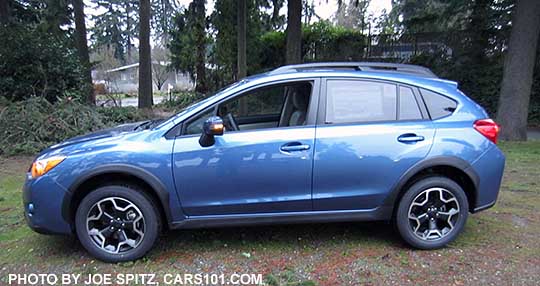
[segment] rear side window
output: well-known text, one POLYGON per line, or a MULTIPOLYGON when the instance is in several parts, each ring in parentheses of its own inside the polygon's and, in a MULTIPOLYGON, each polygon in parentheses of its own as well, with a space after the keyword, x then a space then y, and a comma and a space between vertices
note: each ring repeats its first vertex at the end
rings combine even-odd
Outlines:
POLYGON ((423 89, 421 89, 421 93, 423 97, 427 107, 429 113, 432 119, 436 119, 452 114, 455 110, 458 104, 453 100, 440 94, 436 93, 423 89))
POLYGON ((415 98, 414 94, 411 88, 401 86, 399 89, 399 120, 413 120, 422 119, 422 115, 417 102, 415 98))
POLYGON ((364 122, 385 121, 397 119, 397 86, 392 84, 376 82, 345 80, 329 80, 327 83, 327 98, 326 123, 341 123, 364 122))

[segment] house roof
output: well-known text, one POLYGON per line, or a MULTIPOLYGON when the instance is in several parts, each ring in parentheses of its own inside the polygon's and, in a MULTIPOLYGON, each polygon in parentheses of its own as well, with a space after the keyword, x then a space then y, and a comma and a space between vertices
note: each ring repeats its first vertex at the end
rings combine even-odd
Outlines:
MULTIPOLYGON (((127 70, 133 68, 137 68, 139 65, 139 63, 133 63, 135 64, 130 64, 107 70, 106 71, 107 73, 120 71, 127 70)), ((167 66, 171 64, 170 63, 169 61, 152 61, 152 64, 158 64, 163 66, 167 66)))

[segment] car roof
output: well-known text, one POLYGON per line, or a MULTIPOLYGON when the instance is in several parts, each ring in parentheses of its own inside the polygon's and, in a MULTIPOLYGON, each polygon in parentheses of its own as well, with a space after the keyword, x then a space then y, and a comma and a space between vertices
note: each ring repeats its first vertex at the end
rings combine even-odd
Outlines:
POLYGON ((425 67, 417 65, 397 63, 381 62, 315 62, 311 63, 297 64, 282 66, 269 72, 271 74, 276 74, 291 71, 321 70, 338 70, 361 71, 375 71, 417 75, 422 77, 437 78, 437 76, 429 69, 425 67))
POLYGON ((395 82, 413 86, 420 87, 440 93, 446 94, 450 93, 454 94, 457 89, 457 83, 449 80, 432 77, 427 77, 416 75, 403 73, 382 71, 367 71, 345 70, 329 70, 309 70, 297 71, 291 70, 278 73, 269 72, 251 76, 243 80, 245 84, 239 85, 242 89, 259 84, 290 79, 304 79, 321 77, 324 78, 344 78, 372 80, 379 80, 395 82))

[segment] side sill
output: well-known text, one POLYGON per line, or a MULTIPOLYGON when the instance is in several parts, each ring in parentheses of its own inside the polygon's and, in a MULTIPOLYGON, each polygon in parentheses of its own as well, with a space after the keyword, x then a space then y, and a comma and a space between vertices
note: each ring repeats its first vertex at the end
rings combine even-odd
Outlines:
POLYGON ((337 222, 360 221, 373 221, 390 220, 393 209, 386 207, 380 207, 375 209, 363 210, 347 210, 325 211, 292 212, 276 213, 252 214, 209 215, 205 216, 192 216, 180 221, 170 223, 170 229, 177 229, 200 228, 211 227, 223 227, 238 226, 259 225, 282 224, 305 223, 318 223, 337 222))

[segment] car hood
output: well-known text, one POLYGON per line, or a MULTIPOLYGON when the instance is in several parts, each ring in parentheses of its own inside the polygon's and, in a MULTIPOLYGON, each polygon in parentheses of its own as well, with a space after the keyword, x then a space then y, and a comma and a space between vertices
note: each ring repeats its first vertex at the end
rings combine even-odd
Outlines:
POLYGON ((101 130, 87 134, 70 138, 62 142, 52 146, 47 151, 60 148, 79 143, 100 139, 119 136, 128 132, 138 132, 142 130, 141 126, 145 125, 152 121, 143 121, 139 122, 118 125, 118 126, 101 130))

